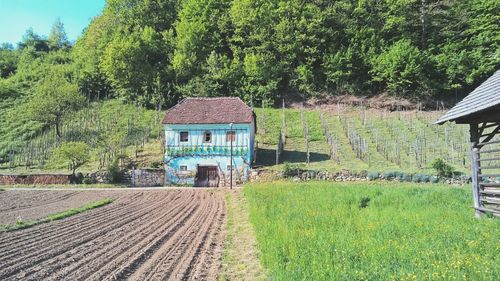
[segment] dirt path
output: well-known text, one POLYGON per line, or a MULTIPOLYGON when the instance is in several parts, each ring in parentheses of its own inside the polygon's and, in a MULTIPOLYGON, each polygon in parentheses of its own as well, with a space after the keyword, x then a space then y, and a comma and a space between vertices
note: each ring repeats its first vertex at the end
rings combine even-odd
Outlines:
POLYGON ((200 190, 154 190, 150 191, 125 191, 118 194, 116 201, 109 205, 86 212, 63 220, 40 225, 30 229, 7 233, 0 233, 0 280, 17 280, 21 279, 38 280, 42 279, 51 280, 158 280, 162 279, 181 280, 216 280, 219 272, 224 240, 224 227, 226 211, 222 193, 200 190))
POLYGON ((227 215, 226 234, 226 238, 222 268, 219 280, 235 281, 254 280, 269 280, 266 272, 259 259, 260 252, 259 252, 254 230, 252 225, 249 220, 248 213, 248 203, 245 198, 242 189, 238 189, 226 192, 227 215))

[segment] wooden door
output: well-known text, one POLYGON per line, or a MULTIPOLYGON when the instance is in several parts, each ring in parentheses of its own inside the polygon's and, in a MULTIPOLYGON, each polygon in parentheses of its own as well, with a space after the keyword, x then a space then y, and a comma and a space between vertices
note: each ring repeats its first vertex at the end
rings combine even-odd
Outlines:
POLYGON ((195 186, 200 187, 218 187, 219 183, 219 177, 217 167, 213 166, 198 166, 196 178, 195 176, 195 186))
POLYGON ((218 171, 217 167, 206 167, 209 169, 207 170, 208 176, 208 186, 211 187, 218 187, 219 183, 219 178, 218 171))

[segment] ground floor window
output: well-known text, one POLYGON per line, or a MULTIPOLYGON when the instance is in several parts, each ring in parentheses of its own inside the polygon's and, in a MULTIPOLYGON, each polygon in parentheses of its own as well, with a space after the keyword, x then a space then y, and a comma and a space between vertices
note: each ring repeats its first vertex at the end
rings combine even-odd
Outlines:
POLYGON ((180 165, 180 170, 181 172, 186 171, 187 171, 187 165, 180 165))
POLYGON ((227 171, 231 171, 233 169, 232 165, 227 165, 227 171))

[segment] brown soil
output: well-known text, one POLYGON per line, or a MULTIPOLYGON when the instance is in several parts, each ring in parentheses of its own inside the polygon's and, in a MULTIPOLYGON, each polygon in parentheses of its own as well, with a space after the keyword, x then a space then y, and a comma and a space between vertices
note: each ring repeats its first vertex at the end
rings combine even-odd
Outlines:
MULTIPOLYGON (((142 280, 216 280, 219 273, 224 239, 224 227, 226 211, 222 193, 199 190, 177 190, 173 191, 157 190, 147 191, 116 191, 116 200, 111 204, 70 217, 66 219, 36 226, 29 229, 0 234, 0 280, 38 279, 55 280, 113 280, 117 279, 142 280)), ((107 194, 112 191, 102 191, 107 194)))
POLYGON ((23 221, 28 221, 41 218, 48 215, 64 211, 73 208, 78 208, 90 202, 101 200, 105 198, 118 199, 124 192, 101 191, 103 192, 85 191, 38 191, 34 190, 30 191, 24 191, 8 190, 10 191, 0 192, 0 224, 13 224, 19 219, 23 221))

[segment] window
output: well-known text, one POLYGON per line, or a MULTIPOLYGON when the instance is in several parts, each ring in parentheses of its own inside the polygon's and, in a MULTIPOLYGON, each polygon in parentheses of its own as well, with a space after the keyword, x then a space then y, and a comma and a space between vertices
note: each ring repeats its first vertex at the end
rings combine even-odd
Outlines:
POLYGON ((180 132, 180 142, 188 142, 189 136, 188 132, 180 132))
POLYGON ((180 165, 180 171, 183 172, 187 171, 187 165, 180 165))
POLYGON ((205 131, 204 134, 203 141, 206 143, 210 143, 211 141, 211 132, 209 131, 205 131))
POLYGON ((227 171, 231 171, 232 169, 232 165, 227 165, 226 169, 227 167, 227 171))
POLYGON ((226 141, 229 142, 234 141, 236 140, 236 136, 235 131, 227 131, 226 134, 226 141))

